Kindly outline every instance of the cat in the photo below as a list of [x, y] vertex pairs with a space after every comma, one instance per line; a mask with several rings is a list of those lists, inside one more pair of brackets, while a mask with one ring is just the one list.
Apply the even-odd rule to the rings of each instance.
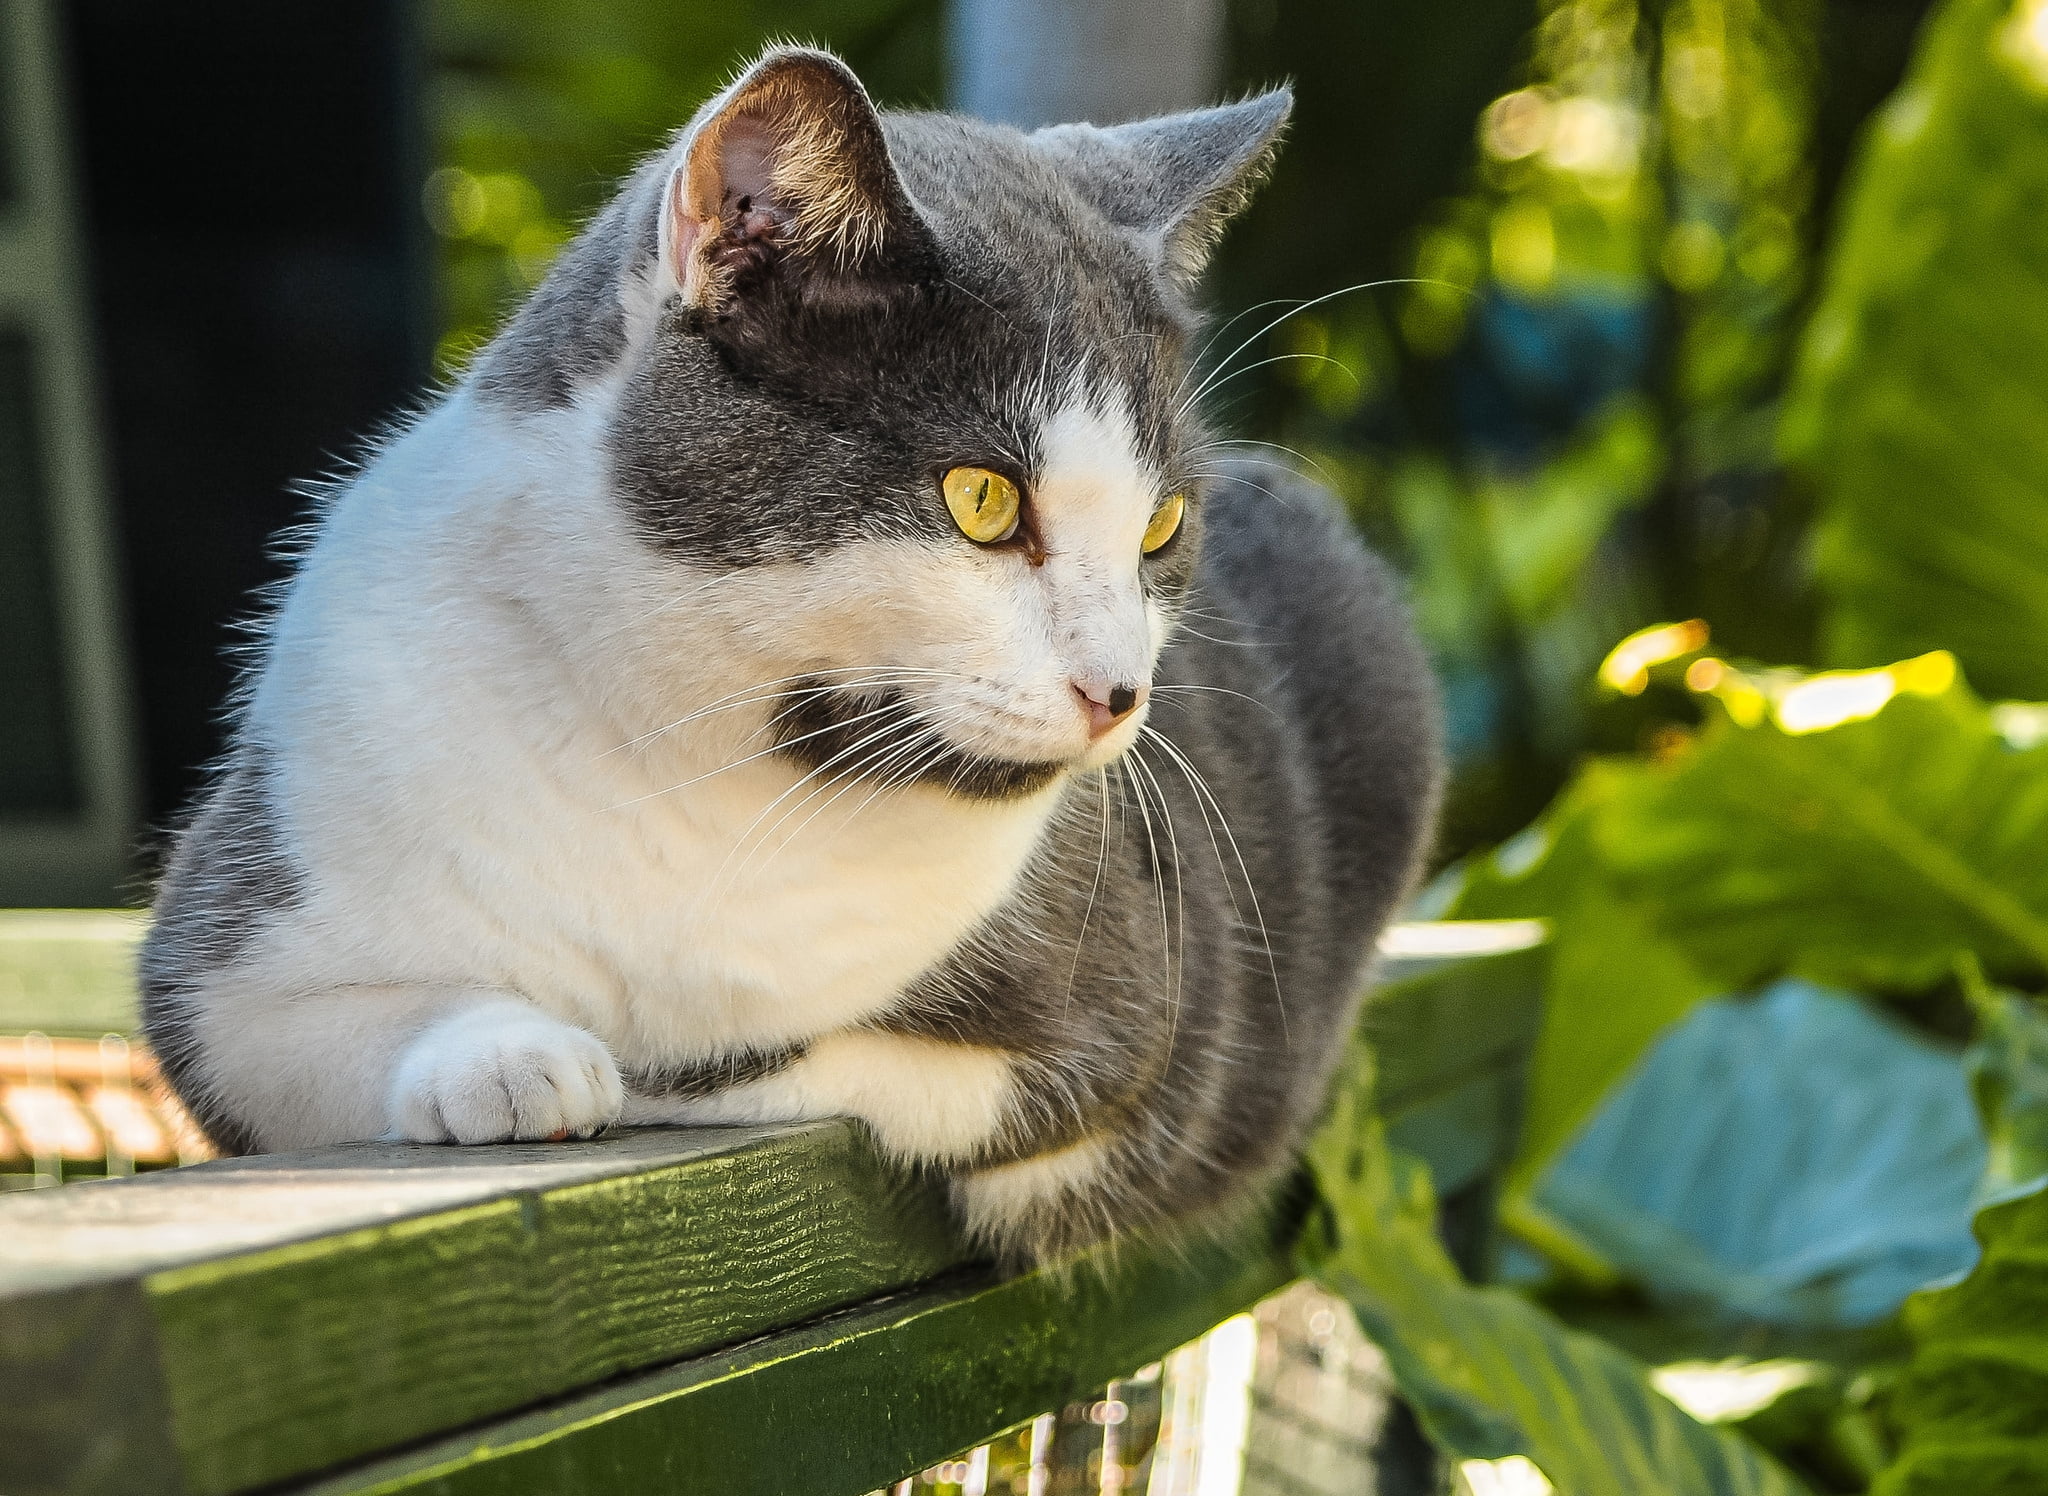
[[1196, 283], [1213, 242], [1264, 172], [1292, 105], [1287, 92], [1129, 125], [1019, 131], [941, 114], [878, 112], [852, 71], [825, 51], [778, 46], [762, 55], [626, 182], [461, 378], [328, 497], [253, 659], [226, 760], [170, 852], [141, 966], [146, 1034], [200, 1125], [231, 1154], [381, 1138], [465, 1143], [589, 1136], [611, 1125], [860, 1118], [887, 1156], [946, 1178], [965, 1230], [1005, 1260], [1056, 1259], [1120, 1230], [1219, 1220], [1288, 1169], [1349, 1033], [1375, 939], [1410, 886], [1432, 824], [1440, 776], [1436, 698], [1395, 584], [1321, 488], [1212, 436], [1202, 422]]

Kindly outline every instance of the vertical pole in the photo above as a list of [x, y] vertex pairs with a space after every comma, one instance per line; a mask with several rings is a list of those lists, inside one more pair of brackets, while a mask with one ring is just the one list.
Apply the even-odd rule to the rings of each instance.
[[1211, 101], [1221, 75], [1223, 0], [950, 0], [951, 97], [954, 107], [982, 117], [1027, 128], [1068, 120], [1108, 124], [1196, 107]]

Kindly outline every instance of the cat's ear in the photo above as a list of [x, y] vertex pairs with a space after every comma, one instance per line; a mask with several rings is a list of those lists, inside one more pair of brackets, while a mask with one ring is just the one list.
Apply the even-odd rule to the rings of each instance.
[[1166, 272], [1184, 287], [1193, 286], [1227, 222], [1243, 208], [1267, 171], [1292, 108], [1292, 91], [1282, 87], [1240, 102], [1111, 127], [1064, 125], [1038, 131], [1033, 139], [1059, 155], [1071, 181], [1114, 223], [1157, 238]]
[[918, 232], [918, 221], [889, 156], [879, 117], [859, 80], [841, 61], [819, 50], [781, 47], [770, 50], [702, 110], [683, 136], [680, 154], [664, 193], [658, 236], [661, 274], [667, 287], [698, 307], [716, 307], [756, 273], [790, 256], [848, 274], [868, 268]]

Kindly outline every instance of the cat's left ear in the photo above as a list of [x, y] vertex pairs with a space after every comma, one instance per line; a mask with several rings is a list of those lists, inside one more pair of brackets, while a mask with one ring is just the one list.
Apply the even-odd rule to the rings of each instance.
[[669, 177], [660, 218], [659, 253], [664, 281], [693, 305], [715, 309], [748, 283], [749, 277], [791, 259], [843, 273], [860, 273], [917, 235], [920, 224], [889, 156], [878, 114], [857, 77], [835, 56], [810, 48], [778, 47], [765, 54], [704, 108], [684, 133], [680, 160]]
[[1031, 138], [1059, 156], [1069, 178], [1112, 222], [1157, 238], [1165, 271], [1183, 288], [1193, 287], [1226, 223], [1243, 208], [1269, 168], [1293, 105], [1291, 90], [1280, 88], [1234, 104], [1143, 120], [1119, 126], [1063, 125], [1040, 130]]

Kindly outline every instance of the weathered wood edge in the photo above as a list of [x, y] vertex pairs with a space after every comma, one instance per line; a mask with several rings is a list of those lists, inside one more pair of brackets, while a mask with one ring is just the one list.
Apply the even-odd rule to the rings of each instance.
[[1268, 1228], [1227, 1246], [1097, 1252], [1062, 1270], [997, 1282], [978, 1274], [854, 1310], [814, 1325], [613, 1384], [583, 1396], [292, 1490], [305, 1496], [598, 1496], [657, 1490], [677, 1496], [846, 1496], [888, 1484], [1144, 1365], [1285, 1285], [1293, 1273], [1283, 1232]]
[[[0, 1414], [9, 1426], [93, 1429], [96, 1438], [0, 1440], [0, 1489], [12, 1496], [84, 1490], [232, 1492], [301, 1475], [583, 1388], [608, 1377], [740, 1341], [935, 1276], [967, 1258], [937, 1186], [889, 1172], [853, 1123], [726, 1132], [724, 1147], [692, 1146], [693, 1134], [629, 1135], [590, 1147], [587, 1171], [532, 1165], [539, 1181], [313, 1238], [0, 1299], [0, 1337], [21, 1352], [0, 1352]], [[452, 1169], [475, 1168], [497, 1150], [434, 1150]], [[119, 1479], [94, 1443], [154, 1452], [154, 1460], [121, 1460]], [[117, 1365], [86, 1352], [112, 1338], [132, 1348]], [[287, 1156], [271, 1171], [239, 1166], [250, 1183], [289, 1174]], [[206, 1165], [170, 1194], [203, 1197]], [[336, 1152], [373, 1170], [380, 1150], [365, 1149]], [[47, 1407], [54, 1370], [64, 1384], [63, 1407]], [[606, 1165], [619, 1150], [632, 1155], [630, 1173]], [[88, 1184], [75, 1194], [127, 1188]]]

